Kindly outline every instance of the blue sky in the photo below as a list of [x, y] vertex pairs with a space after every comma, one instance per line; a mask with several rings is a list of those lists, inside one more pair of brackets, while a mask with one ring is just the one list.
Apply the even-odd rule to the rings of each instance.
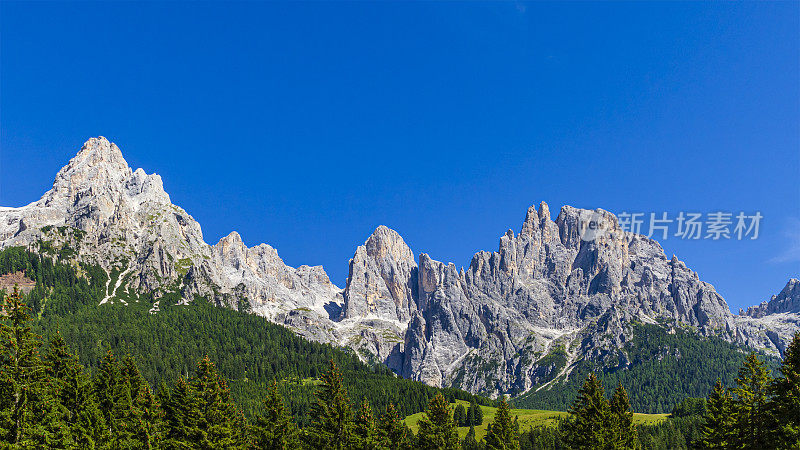
[[671, 238], [661, 242], [670, 257], [674, 252], [727, 299], [733, 310], [767, 299], [800, 273], [800, 8], [799, 2], [489, 3], [429, 2], [171, 3], [5, 2], [0, 3], [0, 206], [19, 206], [35, 200], [51, 185], [54, 175], [90, 136], [104, 135], [119, 145], [130, 165], [161, 174], [168, 194], [202, 224], [206, 241], [213, 243], [232, 230], [239, 231], [247, 244], [270, 243], [290, 265], [322, 264], [336, 284], [344, 285], [350, 256], [379, 223], [397, 229], [414, 250], [465, 267], [477, 250], [496, 250], [499, 238], [509, 227], [518, 232], [528, 206], [545, 200], [555, 215], [562, 204], [615, 212], [760, 211], [764, 215], [758, 240], [691, 241]]

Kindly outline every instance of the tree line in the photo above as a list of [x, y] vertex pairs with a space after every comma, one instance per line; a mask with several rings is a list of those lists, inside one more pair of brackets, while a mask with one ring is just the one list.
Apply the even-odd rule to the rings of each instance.
[[[33, 331], [48, 338], [59, 333], [84, 367], [95, 373], [109, 349], [118, 355], [129, 355], [134, 358], [143, 377], [154, 387], [162, 380], [173, 380], [181, 376], [186, 378], [198, 361], [208, 355], [227, 382], [233, 399], [246, 416], [252, 418], [261, 408], [261, 400], [275, 379], [278, 392], [286, 399], [286, 406], [301, 426], [308, 425], [309, 409], [315, 397], [315, 382], [328, 367], [329, 360], [333, 360], [344, 374], [347, 389], [355, 399], [366, 397], [373, 408], [384, 410], [391, 402], [402, 417], [425, 410], [431, 398], [441, 392], [449, 401], [460, 400], [491, 406], [492, 400], [452, 388], [439, 389], [414, 381], [398, 377], [384, 365], [363, 363], [353, 351], [306, 340], [287, 328], [270, 322], [259, 316], [219, 307], [200, 297], [187, 305], [179, 305], [180, 293], [167, 292], [159, 299], [160, 311], [156, 314], [147, 313], [155, 300], [149, 295], [125, 292], [127, 305], [114, 303], [98, 304], [103, 297], [109, 276], [101, 267], [87, 264], [72, 265], [58, 259], [37, 254], [18, 247], [0, 250], [0, 274], [22, 271], [37, 283], [35, 289], [23, 299], [32, 308]], [[111, 279], [118, 275], [118, 271], [112, 270]]]
[[102, 358], [94, 374], [90, 374], [71, 352], [61, 334], [55, 334], [47, 344], [33, 331], [30, 310], [17, 291], [5, 296], [0, 324], [0, 443], [4, 448], [159, 449], [362, 449], [460, 448], [456, 428], [446, 398], [440, 393], [433, 397], [416, 437], [404, 423], [393, 404], [376, 416], [367, 398], [362, 398], [357, 408], [351, 403], [341, 371], [333, 360], [321, 375], [309, 413], [308, 426], [298, 427], [274, 381], [263, 397], [260, 411], [250, 420], [234, 403], [226, 381], [208, 356], [200, 359], [191, 375], [181, 375], [170, 385], [162, 381], [154, 391], [130, 355], [119, 360], [110, 349]]
[[555, 426], [533, 428], [521, 435], [521, 448], [552, 449], [622, 449], [645, 448], [663, 449], [686, 448], [711, 449], [785, 449], [800, 448], [800, 333], [797, 333], [787, 348], [776, 378], [772, 376], [767, 364], [754, 353], [746, 355], [734, 381], [736, 387], [726, 388], [720, 379], [707, 399], [689, 397], [674, 408], [670, 418], [660, 424], [634, 426], [626, 392], [621, 386], [616, 389], [610, 401], [606, 400], [602, 383], [594, 373], [588, 375], [570, 412], [572, 417], [559, 421]]

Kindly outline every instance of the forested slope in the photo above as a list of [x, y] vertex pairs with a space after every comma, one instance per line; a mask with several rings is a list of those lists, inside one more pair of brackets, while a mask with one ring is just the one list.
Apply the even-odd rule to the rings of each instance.
[[367, 398], [377, 410], [383, 410], [392, 402], [403, 416], [424, 410], [431, 398], [440, 390], [449, 399], [475, 400], [482, 404], [493, 404], [491, 400], [453, 389], [438, 389], [416, 382], [399, 378], [383, 365], [369, 366], [359, 361], [352, 351], [307, 341], [286, 328], [269, 322], [261, 317], [224, 308], [217, 308], [200, 298], [188, 305], [178, 305], [178, 294], [169, 294], [159, 300], [159, 312], [150, 314], [154, 299], [125, 292], [119, 293], [120, 301], [98, 305], [104, 296], [108, 277], [102, 269], [87, 265], [69, 265], [17, 248], [0, 251], [0, 275], [20, 271], [36, 282], [36, 287], [25, 298], [37, 318], [33, 328], [45, 338], [59, 332], [84, 365], [94, 369], [109, 348], [116, 354], [133, 356], [144, 377], [154, 386], [163, 380], [171, 382], [179, 376], [188, 374], [202, 357], [209, 356], [229, 383], [236, 404], [249, 416], [257, 410], [271, 380], [278, 380], [294, 416], [303, 424], [314, 390], [314, 379], [324, 372], [332, 359], [342, 371], [347, 388], [353, 399]]
[[[732, 384], [749, 350], [717, 338], [702, 338], [688, 327], [672, 326], [640, 323], [634, 325], [634, 338], [623, 347], [625, 360], [620, 360], [620, 365], [609, 367], [600, 367], [586, 360], [577, 363], [565, 383], [551, 385], [538, 391], [532, 391], [514, 399], [514, 405], [523, 408], [566, 410], [576, 398], [578, 391], [589, 372], [594, 371], [601, 373], [606, 390], [612, 390], [619, 384], [629, 389], [630, 403], [635, 411], [645, 413], [668, 413], [686, 397], [703, 397], [709, 394], [718, 378], [728, 385]], [[776, 368], [780, 360], [763, 356], [769, 367]]]

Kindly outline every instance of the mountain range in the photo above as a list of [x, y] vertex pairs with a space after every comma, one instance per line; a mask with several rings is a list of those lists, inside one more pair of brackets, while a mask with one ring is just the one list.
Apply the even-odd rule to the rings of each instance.
[[205, 243], [199, 223], [186, 211], [172, 203], [159, 176], [130, 168], [116, 145], [101, 137], [89, 139], [56, 177], [52, 187], [39, 200], [20, 208], [0, 207], [0, 249], [21, 245], [35, 252], [98, 265], [109, 274], [101, 304], [131, 302], [131, 293], [146, 293], [154, 298], [149, 313], [158, 315], [162, 296], [178, 292], [181, 304], [203, 297], [220, 306], [255, 314], [285, 326], [307, 339], [352, 348], [363, 361], [384, 363], [399, 375], [435, 386], [454, 387], [490, 395], [523, 393], [567, 379], [572, 369], [583, 360], [623, 369], [631, 363], [625, 349], [637, 324], [653, 324], [669, 332], [688, 329], [700, 339], [717, 338], [775, 356], [781, 355], [792, 335], [800, 329], [800, 282], [794, 278], [770, 300], [734, 315], [712, 285], [704, 281], [675, 256], [667, 257], [657, 241], [622, 230], [615, 215], [601, 209], [589, 210], [563, 206], [554, 218], [545, 202], [529, 208], [519, 231], [508, 230], [500, 239], [497, 251], [477, 251], [466, 268], [435, 260], [425, 253], [415, 254], [396, 231], [381, 225], [354, 251], [345, 288], [334, 285], [321, 266], [288, 267], [267, 243], [248, 248], [234, 231], [213, 245]]

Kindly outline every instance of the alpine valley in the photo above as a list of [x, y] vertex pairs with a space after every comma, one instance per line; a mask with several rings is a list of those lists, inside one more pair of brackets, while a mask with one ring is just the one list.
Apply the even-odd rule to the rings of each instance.
[[[697, 370], [675, 370], [669, 385], [680, 397], [707, 395], [716, 376], [731, 381], [739, 362], [718, 365], [698, 378], [702, 358], [710, 354], [725, 358], [756, 349], [768, 359], [779, 357], [800, 325], [800, 282], [794, 278], [770, 300], [734, 315], [718, 292], [676, 257], [667, 257], [657, 241], [622, 231], [615, 215], [600, 209], [590, 211], [563, 206], [554, 217], [544, 201], [528, 209], [519, 232], [509, 230], [500, 238], [498, 251], [478, 251], [465, 269], [434, 259], [426, 253], [415, 254], [396, 231], [381, 225], [354, 251], [345, 288], [334, 285], [321, 266], [288, 267], [267, 243], [248, 248], [234, 231], [212, 246], [204, 241], [199, 222], [170, 200], [158, 175], [130, 169], [118, 147], [103, 137], [89, 139], [56, 177], [52, 187], [39, 200], [21, 208], [0, 207], [0, 250], [19, 247], [77, 268], [88, 264], [104, 271], [97, 310], [123, 307], [132, 302], [147, 302], [140, 314], [158, 317], [166, 307], [185, 307], [200, 300], [283, 325], [308, 340], [351, 349], [364, 363], [385, 365], [398, 375], [437, 387], [452, 387], [488, 396], [511, 395], [521, 405], [566, 408], [587, 371], [599, 368], [610, 377], [634, 382], [644, 394], [665, 364]], [[646, 399], [631, 399], [641, 412], [662, 412], [675, 404], [643, 405]], [[600, 231], [587, 236], [587, 222]]]

